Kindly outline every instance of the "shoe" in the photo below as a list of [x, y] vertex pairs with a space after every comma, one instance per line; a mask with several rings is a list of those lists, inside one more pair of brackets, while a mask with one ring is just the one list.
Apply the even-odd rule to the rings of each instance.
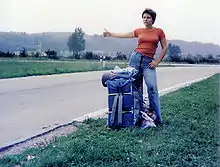
[[143, 129], [145, 129], [149, 127], [156, 127], [155, 123], [149, 120], [142, 120], [140, 128]]

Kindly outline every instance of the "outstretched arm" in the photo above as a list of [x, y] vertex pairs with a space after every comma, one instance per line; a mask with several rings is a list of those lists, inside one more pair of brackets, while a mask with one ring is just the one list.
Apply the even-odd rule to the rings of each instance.
[[105, 37], [109, 37], [124, 38], [134, 38], [135, 37], [133, 32], [125, 33], [115, 33], [109, 32], [109, 31], [105, 29], [104, 33], [103, 31], [103, 36]]

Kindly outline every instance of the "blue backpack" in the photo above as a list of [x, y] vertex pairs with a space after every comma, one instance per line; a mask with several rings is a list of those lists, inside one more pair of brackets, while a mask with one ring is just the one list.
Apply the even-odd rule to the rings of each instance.
[[139, 94], [137, 82], [135, 82], [137, 78], [137, 73], [139, 72], [133, 68], [129, 68], [129, 70], [127, 69], [114, 72], [114, 70], [105, 82], [106, 86], [108, 89], [108, 127], [117, 129], [120, 128], [130, 127], [135, 126], [138, 120], [140, 110], [140, 106], [141, 100]]

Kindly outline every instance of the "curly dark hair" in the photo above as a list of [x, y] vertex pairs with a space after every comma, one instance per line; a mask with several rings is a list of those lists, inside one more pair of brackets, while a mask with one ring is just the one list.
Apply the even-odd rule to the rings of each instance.
[[149, 8], [146, 8], [142, 13], [142, 17], [143, 19], [143, 15], [146, 13], [150, 15], [152, 17], [153, 23], [153, 25], [156, 19], [156, 12], [153, 10]]

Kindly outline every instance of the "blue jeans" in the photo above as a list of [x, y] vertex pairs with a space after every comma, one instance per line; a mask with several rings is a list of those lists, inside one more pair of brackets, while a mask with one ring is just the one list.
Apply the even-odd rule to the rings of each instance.
[[[157, 84], [157, 80], [156, 69], [154, 68], [150, 68], [148, 67], [149, 63], [154, 59], [146, 56], [145, 56], [138, 52], [134, 51], [131, 55], [129, 62], [129, 66], [133, 67], [139, 71], [141, 71], [142, 74], [144, 78], [147, 88], [148, 97], [149, 101], [149, 107], [154, 110], [156, 115], [156, 119], [155, 121], [156, 123], [160, 123], [162, 122], [161, 113], [159, 96]], [[141, 84], [142, 85], [140, 94], [142, 101], [143, 99], [143, 81]], [[142, 56], [142, 62], [140, 66], [140, 64], [141, 58]]]

